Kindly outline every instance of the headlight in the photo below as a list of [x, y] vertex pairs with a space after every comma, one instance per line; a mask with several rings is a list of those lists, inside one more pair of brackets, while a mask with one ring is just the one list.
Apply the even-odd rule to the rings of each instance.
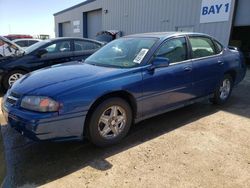
[[21, 107], [29, 110], [41, 112], [54, 112], [59, 110], [60, 104], [54, 100], [48, 97], [42, 96], [26, 96], [22, 99], [21, 103]]

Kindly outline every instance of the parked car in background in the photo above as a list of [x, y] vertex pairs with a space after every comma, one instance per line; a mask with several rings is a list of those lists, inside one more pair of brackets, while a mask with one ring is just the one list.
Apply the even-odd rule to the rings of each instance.
[[20, 39], [25, 38], [31, 38], [29, 39], [34, 38], [30, 35], [18, 34], [12, 34], [4, 36], [6, 38], [10, 40]]
[[32, 71], [49, 66], [75, 60], [78, 61], [85, 59], [97, 50], [102, 47], [103, 43], [94, 40], [79, 38], [55, 38], [57, 39], [52, 39], [41, 41], [25, 49], [24, 53], [17, 53], [10, 57], [4, 57], [0, 58], [0, 82], [4, 88], [4, 89], [8, 89], [10, 85], [11, 85], [18, 79], [25, 74]]
[[224, 104], [230, 97], [233, 87], [239, 83], [245, 76], [246, 68], [241, 52], [224, 47], [215, 39], [205, 34], [189, 33], [149, 33], [133, 35], [121, 38], [111, 42], [86, 59], [84, 63], [74, 62], [63, 65], [36, 71], [26, 75], [13, 84], [3, 99], [3, 113], [10, 125], [23, 134], [30, 138], [37, 140], [64, 140], [88, 138], [95, 144], [99, 146], [104, 146], [117, 143], [127, 134], [133, 122], [138, 122], [147, 118], [209, 98], [216, 104]]
[[17, 39], [13, 40], [14, 44], [15, 42], [16, 44], [24, 49], [36, 43], [41, 41], [41, 39]]
[[106, 31], [102, 31], [98, 32], [96, 36], [96, 40], [107, 43], [112, 41], [113, 40], [114, 40], [121, 37], [122, 33], [121, 31], [113, 30], [108, 30]]
[[20, 55], [21, 52], [21, 55], [24, 51], [24, 49], [20, 47], [20, 46], [4, 37], [0, 36], [0, 58], [3, 57], [9, 56]]

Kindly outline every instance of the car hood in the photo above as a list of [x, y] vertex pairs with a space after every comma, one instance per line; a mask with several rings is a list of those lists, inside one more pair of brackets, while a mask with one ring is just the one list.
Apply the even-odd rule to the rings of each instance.
[[105, 67], [96, 66], [80, 62], [72, 62], [63, 65], [59, 65], [50, 67], [27, 74], [20, 79], [12, 85], [11, 91], [19, 94], [32, 95], [37, 95], [52, 96], [50, 97], [61, 95], [59, 94], [64, 94], [69, 91], [70, 92], [74, 90], [74, 89], [78, 89], [84, 87], [88, 87], [95, 84], [103, 82], [107, 80], [113, 79], [122, 74], [128, 73], [130, 69], [124, 69]]
[[[20, 58], [22, 56], [7, 56], [3, 57], [0, 57], [0, 63], [5, 63], [6, 61], [6, 63], [11, 62], [15, 60]], [[0, 65], [1, 67], [1, 64]]]

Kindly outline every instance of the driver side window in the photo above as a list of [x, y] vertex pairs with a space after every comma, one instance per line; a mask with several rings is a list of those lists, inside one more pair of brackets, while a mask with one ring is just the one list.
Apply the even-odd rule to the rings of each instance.
[[71, 51], [71, 48], [70, 41], [57, 41], [59, 42], [55, 42], [45, 48], [48, 52], [49, 53], [54, 53], [67, 52]]
[[165, 42], [156, 53], [156, 57], [161, 57], [168, 58], [171, 65], [171, 63], [174, 63], [179, 62], [187, 60], [187, 46], [186, 39], [183, 37], [179, 38], [171, 39]]

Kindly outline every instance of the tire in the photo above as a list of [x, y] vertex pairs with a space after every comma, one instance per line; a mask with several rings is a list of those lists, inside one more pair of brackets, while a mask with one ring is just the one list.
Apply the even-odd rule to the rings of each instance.
[[230, 98], [232, 90], [233, 85], [233, 81], [232, 77], [228, 74], [225, 74], [219, 85], [216, 89], [214, 93], [214, 97], [211, 100], [212, 103], [219, 105], [221, 105], [227, 102], [228, 99]]
[[[27, 72], [20, 70], [15, 70], [10, 72], [4, 77], [3, 82], [3, 86], [5, 90], [9, 90], [8, 89], [14, 82], [14, 76], [16, 79], [15, 81], [21, 77], [21, 76], [26, 74]], [[12, 84], [10, 83], [13, 82]], [[10, 80], [11, 79], [13, 80]]]
[[88, 139], [95, 145], [100, 147], [112, 145], [117, 143], [126, 136], [131, 126], [132, 122], [132, 111], [130, 106], [127, 102], [120, 98], [111, 98], [106, 100], [101, 103], [94, 109], [87, 126], [87, 131], [86, 129]]

